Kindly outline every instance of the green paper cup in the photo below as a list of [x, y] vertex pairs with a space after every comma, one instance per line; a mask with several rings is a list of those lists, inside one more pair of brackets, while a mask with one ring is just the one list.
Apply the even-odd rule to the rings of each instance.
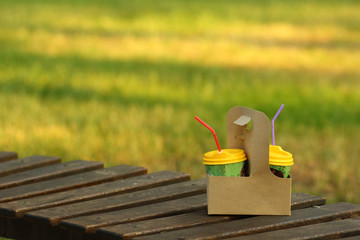
[[290, 168], [292, 167], [288, 166], [282, 166], [270, 165], [270, 169], [273, 174], [279, 177], [284, 178], [288, 178], [288, 177], [290, 173]]
[[206, 168], [207, 175], [212, 176], [222, 176], [239, 177], [245, 175], [245, 171], [244, 167], [246, 159], [247, 159], [245, 154], [243, 150], [239, 149], [223, 149], [220, 153], [217, 150], [205, 153], [204, 156], [203, 163], [205, 164]]
[[290, 173], [291, 166], [294, 164], [293, 159], [293, 157], [291, 153], [285, 151], [279, 146], [270, 145], [269, 150], [269, 166], [272, 173], [277, 176], [283, 178], [288, 178]]

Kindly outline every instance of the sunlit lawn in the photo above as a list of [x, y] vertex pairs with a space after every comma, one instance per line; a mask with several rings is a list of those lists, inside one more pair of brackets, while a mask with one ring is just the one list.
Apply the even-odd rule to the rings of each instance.
[[324, 196], [330, 201], [343, 201], [360, 202], [360, 150], [358, 146], [360, 141], [360, 3], [356, 1], [253, 1], [63, 1], [0, 1], [0, 127], [0, 142], [1, 150], [18, 152], [20, 156], [40, 154], [61, 156], [65, 162], [78, 158], [103, 161], [107, 167], [123, 163], [146, 166], [150, 171], [169, 170], [188, 172], [195, 178], [205, 177], [205, 171], [202, 162], [202, 153], [216, 148], [211, 133], [193, 119], [196, 114], [216, 129], [222, 147], [226, 145], [225, 117], [228, 110], [235, 105], [247, 106], [265, 112], [271, 119], [283, 102], [286, 106], [276, 122], [276, 142], [295, 156], [295, 164], [292, 169], [293, 191], [301, 191]]

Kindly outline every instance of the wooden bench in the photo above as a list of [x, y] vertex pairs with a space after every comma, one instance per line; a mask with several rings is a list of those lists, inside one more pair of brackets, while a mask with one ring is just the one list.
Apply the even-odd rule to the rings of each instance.
[[190, 180], [189, 174], [169, 171], [162, 171], [148, 174], [145, 168], [136, 166], [122, 165], [103, 169], [103, 163], [80, 160], [62, 163], [59, 157], [34, 156], [18, 159], [16, 153], [8, 152], [0, 152], [0, 236], [15, 239], [149, 239], [296, 239], [333, 239], [337, 238], [360, 239], [360, 205], [348, 203], [325, 204], [325, 198], [302, 193], [292, 193], [292, 216], [207, 216], [206, 179]]

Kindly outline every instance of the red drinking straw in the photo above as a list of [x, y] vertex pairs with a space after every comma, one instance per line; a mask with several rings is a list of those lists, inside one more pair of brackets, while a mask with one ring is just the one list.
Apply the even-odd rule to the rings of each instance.
[[195, 119], [198, 121], [212, 132], [214, 137], [215, 141], [216, 142], [219, 153], [221, 153], [221, 149], [219, 143], [214, 129], [213, 129], [207, 124], [199, 118], [196, 116], [195, 115]]

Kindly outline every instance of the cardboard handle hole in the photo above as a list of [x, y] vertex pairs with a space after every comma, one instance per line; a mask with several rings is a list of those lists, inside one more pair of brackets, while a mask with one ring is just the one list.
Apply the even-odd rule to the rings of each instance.
[[253, 121], [251, 120], [245, 125], [245, 129], [249, 131], [253, 128], [252, 127]]

